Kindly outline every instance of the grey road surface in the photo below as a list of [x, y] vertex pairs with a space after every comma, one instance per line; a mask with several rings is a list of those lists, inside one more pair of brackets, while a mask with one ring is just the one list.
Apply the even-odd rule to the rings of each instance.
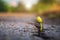
[[47, 24], [43, 23], [43, 27], [44, 29], [48, 29], [49, 30], [44, 30], [44, 35], [39, 37], [40, 36], [36, 36], [33, 34], [38, 34], [37, 31], [38, 31], [36, 27], [32, 24], [29, 24], [33, 22], [34, 24], [34, 18], [36, 17], [26, 17], [20, 18], [22, 17], [14, 17], [12, 16], [8, 17], [10, 16], [3, 17], [5, 16], [0, 16], [0, 40], [60, 40], [60, 26], [53, 25], [56, 27], [52, 27], [52, 25]]

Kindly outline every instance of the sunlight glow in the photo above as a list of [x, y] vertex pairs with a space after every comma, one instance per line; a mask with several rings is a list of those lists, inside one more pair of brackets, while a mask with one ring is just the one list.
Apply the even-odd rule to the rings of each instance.
[[24, 7], [28, 9], [29, 9], [33, 6], [32, 5], [37, 3], [39, 1], [37, 0], [7, 0], [9, 2], [7, 3], [11, 3], [9, 4], [13, 6], [17, 6], [17, 5], [19, 1], [26, 6]]
[[25, 6], [25, 8], [29, 9], [33, 6], [32, 5], [37, 3], [39, 1], [37, 0], [20, 0]]

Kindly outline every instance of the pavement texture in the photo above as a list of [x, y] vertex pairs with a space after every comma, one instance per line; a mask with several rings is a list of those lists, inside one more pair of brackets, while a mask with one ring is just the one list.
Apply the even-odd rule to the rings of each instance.
[[[47, 24], [43, 23], [43, 27], [44, 31], [43, 29], [44, 33], [41, 34], [41, 36], [36, 36], [38, 35], [37, 31], [39, 30], [35, 27], [34, 22], [35, 16], [31, 15], [33, 16], [27, 15], [29, 16], [23, 16], [25, 17], [21, 16], [15, 16], [11, 15], [13, 16], [0, 16], [0, 40], [60, 40], [60, 26], [54, 25], [52, 26], [51, 24]], [[43, 17], [43, 19], [44, 19], [44, 18]]]

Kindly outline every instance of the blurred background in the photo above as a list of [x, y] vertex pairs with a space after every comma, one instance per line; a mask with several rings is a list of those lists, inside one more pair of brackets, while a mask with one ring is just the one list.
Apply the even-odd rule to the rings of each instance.
[[60, 0], [0, 0], [0, 12], [34, 12], [41, 13], [47, 11], [59, 11], [60, 9]]
[[[60, 16], [60, 0], [0, 0], [0, 12], [7, 13], [8, 12], [8, 13], [17, 13], [18, 14], [18, 13], [28, 13], [29, 14], [29, 13], [43, 14], [44, 16], [52, 16], [52, 14], [54, 14], [53, 16], [56, 17], [56, 15], [55, 14], [57, 14], [57, 16]], [[46, 15], [46, 14], [49, 14], [49, 15]], [[51, 15], [50, 14], [51, 13]]]

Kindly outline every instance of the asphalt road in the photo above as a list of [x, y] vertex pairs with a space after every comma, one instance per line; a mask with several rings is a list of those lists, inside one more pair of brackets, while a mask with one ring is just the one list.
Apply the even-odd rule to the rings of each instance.
[[[35, 36], [39, 33], [36, 32], [38, 31], [34, 24], [30, 24], [33, 23], [34, 23], [35, 16], [31, 15], [33, 16], [29, 15], [24, 16], [26, 15], [19, 16], [15, 16], [11, 15], [13, 16], [0, 16], [0, 40], [60, 40], [60, 26], [54, 25], [53, 27], [51, 24], [47, 24], [43, 23], [43, 27], [45, 30], [44, 29], [44, 34], [43, 34], [40, 36]], [[44, 19], [44, 18], [43, 17], [43, 19]], [[49, 30], [46, 30], [47, 29]]]

